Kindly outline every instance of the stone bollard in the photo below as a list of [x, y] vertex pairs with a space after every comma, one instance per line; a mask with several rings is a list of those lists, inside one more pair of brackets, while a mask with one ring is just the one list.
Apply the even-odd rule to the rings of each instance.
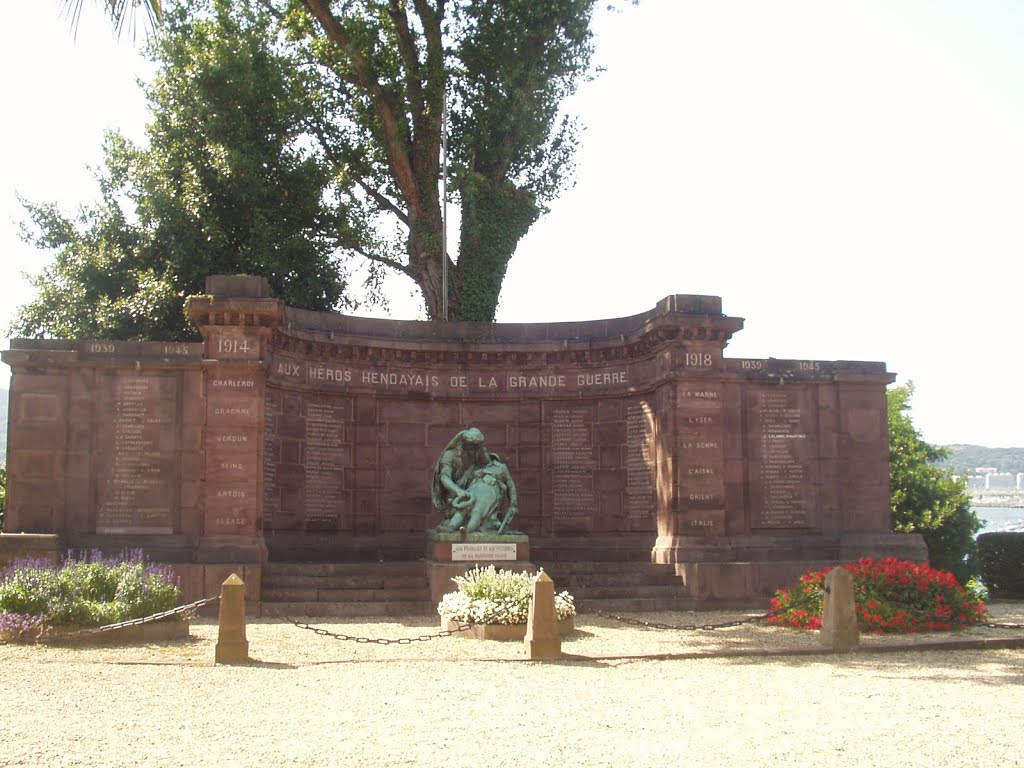
[[554, 597], [554, 583], [548, 575], [542, 571], [533, 580], [525, 640], [526, 650], [530, 659], [543, 660], [558, 659], [561, 655], [561, 641]]
[[834, 651], [842, 652], [853, 650], [859, 646], [859, 634], [854, 593], [854, 579], [850, 572], [840, 567], [829, 572], [825, 580], [825, 589], [822, 624], [820, 632], [820, 642]]
[[232, 574], [222, 583], [219, 611], [219, 624], [218, 641], [215, 648], [215, 663], [222, 664], [243, 663], [249, 661], [248, 652], [248, 642], [246, 637], [245, 600], [245, 584], [236, 574]]

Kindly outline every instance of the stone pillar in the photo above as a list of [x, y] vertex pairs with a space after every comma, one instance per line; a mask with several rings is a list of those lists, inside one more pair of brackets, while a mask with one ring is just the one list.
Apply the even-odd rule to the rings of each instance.
[[284, 303], [267, 297], [269, 290], [265, 279], [242, 276], [217, 276], [207, 281], [208, 296], [191, 298], [188, 311], [204, 338], [204, 384], [206, 411], [204, 439], [205, 461], [202, 506], [202, 532], [196, 558], [201, 562], [260, 563], [266, 560], [266, 546], [262, 536], [263, 512], [263, 416], [269, 337], [284, 315]]
[[64, 511], [67, 495], [65, 472], [67, 464], [69, 376], [68, 368], [77, 358], [77, 352], [59, 346], [71, 346], [66, 343], [49, 341], [29, 342], [16, 349], [18, 340], [12, 340], [12, 349], [3, 353], [2, 358], [12, 369], [8, 417], [7, 468], [7, 504], [3, 529], [9, 533], [40, 533], [65, 535], [67, 526]]
[[224, 582], [221, 589], [219, 612], [218, 642], [215, 647], [215, 662], [220, 664], [243, 663], [248, 661], [248, 642], [246, 638], [245, 599], [245, 584], [236, 574], [232, 574]]
[[823, 619], [820, 634], [821, 643], [834, 651], [843, 652], [855, 649], [859, 644], [859, 633], [854, 592], [854, 582], [852, 574], [843, 568], [835, 568], [825, 578], [826, 593], [824, 597]]
[[542, 571], [533, 580], [525, 640], [527, 656], [534, 660], [548, 660], [561, 658], [561, 643], [554, 597], [554, 584], [550, 577]]
[[678, 312], [680, 327], [675, 339], [664, 347], [657, 362], [663, 375], [672, 382], [659, 407], [658, 433], [662, 435], [658, 442], [658, 536], [652, 554], [652, 561], [664, 563], [680, 563], [695, 539], [714, 539], [726, 536], [726, 414], [724, 408], [726, 397], [724, 348], [733, 334], [742, 328], [743, 320], [722, 315], [720, 299], [712, 301], [712, 297], [689, 297], [690, 303], [668, 307]]

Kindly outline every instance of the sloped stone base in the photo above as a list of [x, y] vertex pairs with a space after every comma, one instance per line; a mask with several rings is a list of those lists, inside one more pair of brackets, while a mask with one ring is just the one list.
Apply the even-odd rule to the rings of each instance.
[[[512, 641], [523, 641], [526, 635], [527, 623], [521, 624], [483, 624], [475, 625], [466, 630], [458, 632], [452, 636], [456, 637], [483, 640]], [[564, 637], [575, 630], [574, 617], [570, 617], [558, 621], [560, 635]], [[456, 630], [462, 625], [458, 622], [448, 621], [441, 621], [442, 630]]]

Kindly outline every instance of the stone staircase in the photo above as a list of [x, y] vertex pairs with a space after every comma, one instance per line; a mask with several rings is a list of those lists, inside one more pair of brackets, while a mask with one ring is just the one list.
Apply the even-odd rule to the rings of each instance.
[[[261, 590], [263, 615], [346, 617], [433, 615], [437, 607], [430, 599], [425, 563], [421, 561], [386, 562], [307, 563], [270, 561], [263, 568]], [[580, 613], [600, 611], [612, 613], [693, 610], [694, 598], [683, 596], [683, 584], [671, 565], [632, 561], [576, 561], [572, 562], [539, 563], [555, 582], [556, 591], [570, 591]]]
[[422, 561], [400, 562], [305, 563], [271, 561], [264, 565], [261, 585], [262, 615], [310, 616], [315, 617], [348, 617], [426, 615], [434, 614], [437, 608], [430, 600], [425, 567]]
[[540, 564], [552, 579], [558, 592], [566, 590], [573, 595], [577, 611], [581, 613], [600, 611], [611, 613], [669, 611], [689, 611], [694, 609], [695, 599], [684, 596], [682, 580], [675, 573], [674, 566], [637, 561], [578, 561]]

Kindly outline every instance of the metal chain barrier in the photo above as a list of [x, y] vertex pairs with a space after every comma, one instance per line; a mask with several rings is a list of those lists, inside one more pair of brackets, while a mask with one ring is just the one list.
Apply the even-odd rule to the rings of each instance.
[[973, 626], [976, 626], [994, 629], [1024, 630], [1024, 624], [991, 622], [980, 622]]
[[[726, 622], [698, 624], [673, 624], [649, 621], [598, 611], [592, 612], [604, 618], [630, 625], [653, 629], [677, 631], [711, 631], [741, 626], [769, 620], [789, 611], [806, 607], [818, 598], [814, 595], [809, 595], [804, 599], [782, 609], [771, 611], [764, 614]], [[978, 622], [969, 626], [995, 629], [1024, 630], [1024, 624], [995, 622]], [[951, 617], [910, 608], [906, 612], [920, 619], [932, 619], [943, 622], [951, 622]]]
[[505, 607], [493, 611], [477, 621], [465, 623], [459, 622], [457, 628], [449, 630], [442, 630], [436, 633], [428, 634], [405, 638], [374, 638], [350, 635], [330, 631], [321, 627], [317, 627], [285, 615], [275, 615], [275, 617], [291, 624], [297, 628], [310, 631], [317, 635], [341, 641], [348, 641], [360, 644], [391, 645], [409, 645], [415, 642], [423, 642], [451, 636], [467, 631], [475, 626], [485, 624], [504, 623], [495, 619], [507, 618], [509, 611]]
[[36, 640], [40, 643], [57, 643], [110, 632], [121, 629], [155, 622], [195, 611], [204, 606], [219, 600], [220, 595], [203, 599], [148, 616], [97, 627], [86, 628], [74, 631], [40, 635]]
[[[932, 620], [943, 623], [954, 624], [953, 615], [944, 615], [933, 612], [920, 609], [905, 605], [903, 609], [905, 613], [919, 620]], [[1024, 629], [1024, 624], [992, 622], [993, 621], [979, 621], [961, 628], [962, 632], [976, 627], [994, 629], [1004, 629], [1019, 630]]]
[[816, 601], [821, 596], [812, 594], [797, 602], [783, 609], [779, 609], [755, 616], [742, 619], [714, 624], [691, 624], [681, 625], [647, 621], [599, 611], [593, 611], [596, 615], [626, 624], [648, 628], [679, 631], [711, 631], [736, 627], [768, 620], [791, 610], [802, 608]]

